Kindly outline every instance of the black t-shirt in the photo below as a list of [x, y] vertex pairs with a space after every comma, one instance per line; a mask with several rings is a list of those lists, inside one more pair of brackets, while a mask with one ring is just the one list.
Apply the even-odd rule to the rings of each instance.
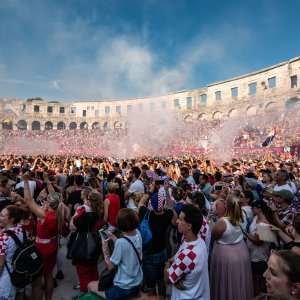
[[83, 205], [83, 200], [81, 198], [81, 194], [82, 190], [76, 190], [78, 191], [74, 191], [70, 193], [68, 198], [67, 200], [67, 204], [71, 204], [72, 206], [72, 216], [74, 213], [74, 205], [77, 204]]
[[[163, 214], [157, 214], [153, 211], [152, 210], [150, 211], [149, 220], [149, 226], [151, 230], [152, 234], [152, 240], [150, 245], [147, 250], [147, 254], [154, 254], [162, 252], [165, 248], [165, 241], [166, 233], [168, 228], [171, 223], [173, 216], [173, 212], [170, 208], [166, 210], [165, 209]], [[143, 206], [141, 206], [139, 210], [139, 215], [140, 221], [142, 221], [148, 209], [147, 207]]]

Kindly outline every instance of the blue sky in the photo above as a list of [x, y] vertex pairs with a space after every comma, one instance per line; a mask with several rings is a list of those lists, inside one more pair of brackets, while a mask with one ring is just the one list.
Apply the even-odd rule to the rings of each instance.
[[300, 0], [290, 0], [207, 1], [199, 0], [117, 0], [0, 0], [0, 97], [25, 99], [38, 96], [44, 99], [65, 102], [84, 99], [98, 100], [121, 99], [158, 95], [184, 89], [191, 89], [201, 87], [211, 83], [247, 73], [287, 60], [300, 55], [299, 22]]

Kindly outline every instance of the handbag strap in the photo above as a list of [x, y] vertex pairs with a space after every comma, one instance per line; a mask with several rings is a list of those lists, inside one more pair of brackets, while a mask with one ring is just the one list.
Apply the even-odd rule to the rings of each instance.
[[142, 261], [141, 261], [140, 257], [136, 248], [130, 239], [124, 236], [123, 236], [119, 238], [124, 238], [125, 239], [130, 243], [134, 250], [138, 258], [138, 260], [141, 266]]

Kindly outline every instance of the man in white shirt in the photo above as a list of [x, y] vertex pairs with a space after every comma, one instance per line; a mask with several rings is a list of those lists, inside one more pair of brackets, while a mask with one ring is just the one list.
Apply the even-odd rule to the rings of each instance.
[[180, 173], [183, 179], [184, 179], [190, 184], [195, 184], [195, 180], [194, 179], [190, 174], [189, 169], [187, 167], [183, 167], [180, 169]]
[[208, 270], [208, 258], [207, 249], [204, 241], [198, 234], [202, 225], [203, 216], [201, 212], [192, 205], [184, 205], [177, 221], [178, 227], [178, 231], [183, 234], [184, 239], [177, 253], [175, 254], [174, 259], [168, 261], [165, 270], [165, 280], [172, 283], [172, 292], [171, 299], [174, 300], [186, 299], [201, 300], [205, 300], [210, 299], [210, 292]]
[[[34, 193], [36, 189], [36, 182], [33, 180], [35, 176], [35, 173], [33, 172], [29, 172], [30, 177], [29, 182], [29, 186], [31, 197], [34, 201]], [[24, 188], [24, 182], [22, 181], [16, 185], [16, 189], [20, 188], [20, 187]]]
[[292, 182], [287, 182], [289, 179], [289, 174], [286, 170], [282, 169], [279, 169], [275, 174], [275, 178], [274, 178], [277, 184], [274, 187], [274, 191], [287, 190], [291, 191], [294, 195], [297, 191], [297, 189], [294, 183]]
[[134, 203], [134, 202], [131, 196], [132, 196], [133, 193], [138, 191], [144, 193], [145, 191], [143, 182], [139, 179], [141, 172], [140, 168], [136, 166], [135, 166], [133, 167], [132, 167], [130, 172], [129, 179], [131, 179], [131, 184], [128, 190], [126, 191], [125, 192], [124, 196], [125, 200], [128, 200], [127, 207], [132, 209], [136, 209], [137, 207]]

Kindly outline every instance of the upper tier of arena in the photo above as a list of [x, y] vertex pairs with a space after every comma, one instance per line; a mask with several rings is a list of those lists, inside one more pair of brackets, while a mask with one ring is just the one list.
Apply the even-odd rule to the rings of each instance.
[[4, 98], [0, 99], [0, 129], [42, 130], [53, 129], [120, 128], [126, 128], [131, 117], [135, 114], [150, 113], [162, 120], [164, 115], [171, 114], [180, 121], [190, 122], [196, 120], [228, 118], [243, 114], [250, 115], [262, 113], [274, 109], [280, 109], [296, 105], [295, 109], [299, 110], [297, 103], [300, 99], [300, 57], [296, 57], [290, 60], [244, 75], [208, 85], [197, 89], [179, 91], [165, 95], [123, 100], [87, 100], [76, 101], [66, 104], [53, 101], [45, 101], [41, 99], [10, 99]]

